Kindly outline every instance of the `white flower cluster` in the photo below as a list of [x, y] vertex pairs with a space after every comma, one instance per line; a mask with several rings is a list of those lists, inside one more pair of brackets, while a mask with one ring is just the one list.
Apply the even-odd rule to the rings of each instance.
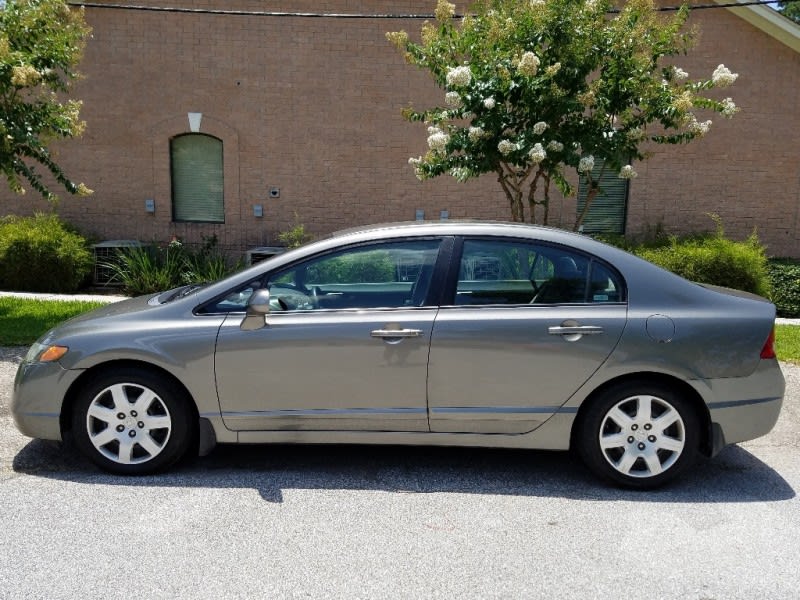
[[448, 69], [446, 80], [447, 84], [453, 87], [467, 87], [471, 82], [472, 78], [470, 68], [467, 66], [461, 66]]
[[433, 126], [428, 128], [429, 137], [427, 139], [427, 143], [433, 152], [444, 153], [446, 149], [446, 146], [450, 140], [450, 136], [438, 127]]
[[435, 12], [436, 19], [440, 21], [445, 21], [453, 17], [455, 12], [455, 5], [450, 3], [445, 0], [439, 0]]
[[692, 116], [692, 119], [688, 125], [688, 129], [698, 137], [702, 137], [707, 134], [712, 124], [712, 120], [708, 120], [704, 122], [698, 122], [696, 118]]
[[412, 157], [408, 159], [408, 164], [412, 166], [414, 169], [415, 176], [420, 180], [425, 180], [425, 175], [421, 167], [422, 161], [422, 157], [416, 158]]
[[468, 168], [464, 167], [455, 167], [450, 170], [450, 175], [458, 181], [463, 183], [472, 176], [472, 172]]
[[632, 167], [631, 165], [624, 165], [618, 175], [619, 178], [624, 179], [628, 179], [628, 180], [636, 178], [638, 174]]
[[506, 139], [504, 139], [499, 142], [498, 147], [498, 151], [504, 156], [506, 156], [517, 149], [517, 145], [514, 143]]
[[547, 156], [546, 152], [543, 147], [541, 143], [536, 143], [533, 147], [528, 154], [529, 157], [534, 164], [540, 164]]
[[673, 67], [673, 78], [677, 81], [682, 81], [688, 78], [688, 72], [679, 67]]
[[549, 142], [547, 146], [547, 149], [551, 151], [558, 152], [559, 152], [563, 151], [564, 147], [563, 143], [554, 140], [550, 142]]
[[712, 75], [712, 81], [716, 87], [727, 87], [734, 83], [738, 77], [738, 74], [732, 72], [721, 63], [714, 71]]
[[446, 105], [455, 108], [459, 108], [462, 104], [460, 93], [453, 91], [446, 93], [445, 97], [445, 101]]
[[539, 8], [545, 6], [546, 2], [546, 0], [530, 0], [529, 4], [531, 8]]
[[730, 97], [728, 97], [722, 101], [722, 107], [721, 114], [728, 118], [734, 117], [732, 116], [740, 110], [735, 104]]
[[491, 110], [492, 109], [496, 106], [496, 102], [494, 98], [492, 97], [487, 97], [489, 98], [484, 99], [483, 103], [484, 107]]
[[533, 127], [533, 132], [537, 135], [541, 135], [548, 127], [547, 123], [541, 121], [536, 123]]
[[627, 138], [631, 141], [637, 142], [645, 140], [646, 135], [641, 127], [632, 127], [626, 134]]
[[485, 134], [484, 130], [480, 127], [470, 127], [468, 131], [468, 139], [473, 143], [478, 141], [483, 138]]
[[590, 172], [594, 167], [594, 158], [591, 154], [580, 159], [579, 164], [577, 169], [579, 173], [583, 173]]
[[586, 3], [586, 8], [591, 11], [595, 9], [597, 7], [598, 1], [599, 0], [587, 0]]
[[522, 56], [517, 67], [521, 74], [531, 77], [536, 75], [540, 64], [540, 60], [533, 52], [527, 51]]

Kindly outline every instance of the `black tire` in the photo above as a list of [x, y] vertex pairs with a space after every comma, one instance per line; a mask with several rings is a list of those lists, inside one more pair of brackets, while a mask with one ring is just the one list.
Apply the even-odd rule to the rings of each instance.
[[672, 388], [643, 381], [631, 381], [608, 389], [593, 399], [579, 422], [574, 440], [582, 460], [593, 473], [602, 478], [628, 488], [651, 489], [661, 486], [677, 477], [696, 461], [700, 444], [700, 420], [693, 404]]
[[190, 399], [182, 388], [168, 379], [146, 370], [129, 367], [110, 370], [93, 377], [80, 391], [72, 410], [72, 435], [79, 450], [102, 469], [112, 473], [130, 475], [144, 475], [164, 470], [184, 457], [196, 438], [197, 425]]

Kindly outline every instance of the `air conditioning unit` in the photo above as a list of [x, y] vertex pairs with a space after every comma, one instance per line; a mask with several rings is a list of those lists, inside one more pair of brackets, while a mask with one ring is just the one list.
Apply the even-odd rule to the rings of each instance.
[[286, 251], [286, 247], [276, 246], [263, 246], [261, 247], [253, 248], [245, 252], [245, 261], [248, 266], [250, 266], [284, 252]]
[[112, 266], [118, 259], [120, 252], [127, 249], [144, 246], [139, 240], [109, 240], [93, 245], [94, 257], [94, 272], [93, 283], [100, 286], [119, 285], [119, 283], [112, 281], [114, 275]]

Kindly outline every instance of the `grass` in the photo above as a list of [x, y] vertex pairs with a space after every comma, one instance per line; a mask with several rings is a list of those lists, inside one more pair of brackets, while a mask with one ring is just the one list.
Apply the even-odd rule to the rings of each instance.
[[[30, 345], [45, 332], [57, 324], [82, 313], [104, 305], [103, 303], [78, 301], [49, 301], [28, 299], [13, 297], [0, 297], [0, 346], [19, 346]], [[776, 351], [780, 360], [796, 363], [800, 363], [800, 326], [786, 325], [777, 325], [776, 330]]]
[[776, 352], [780, 360], [800, 364], [800, 326], [788, 325], [778, 325], [776, 328]]
[[38, 337], [59, 323], [80, 314], [104, 305], [103, 303], [79, 301], [49, 301], [29, 299], [14, 297], [0, 297], [0, 346], [23, 346], [32, 344]]

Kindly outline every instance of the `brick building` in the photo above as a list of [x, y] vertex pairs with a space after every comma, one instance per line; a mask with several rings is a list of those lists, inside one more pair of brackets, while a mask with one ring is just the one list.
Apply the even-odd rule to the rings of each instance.
[[[70, 177], [96, 190], [90, 198], [63, 197], [57, 210], [64, 218], [99, 239], [169, 240], [173, 235], [192, 242], [215, 233], [223, 246], [239, 251], [276, 243], [276, 234], [300, 221], [316, 235], [359, 224], [414, 219], [419, 211], [436, 220], [444, 210], [453, 218], [508, 219], [508, 206], [494, 176], [460, 184], [446, 177], [419, 183], [406, 160], [425, 151], [424, 126], [404, 122], [399, 111], [411, 102], [418, 107], [440, 103], [441, 93], [425, 73], [407, 65], [384, 37], [386, 31], [419, 31], [421, 19], [375, 17], [432, 13], [434, 0], [224, 0], [138, 0], [126, 4], [105, 0], [87, 3], [84, 16], [94, 31], [80, 69], [86, 77], [75, 86], [73, 96], [83, 100], [87, 128], [83, 138], [55, 145], [57, 159]], [[800, 87], [800, 28], [767, 7], [754, 6], [693, 11], [690, 22], [702, 32], [693, 51], [679, 62], [691, 74], [709, 73], [722, 62], [741, 75], [730, 93], [742, 111], [732, 120], [717, 119], [709, 136], [686, 146], [656, 148], [652, 159], [636, 165], [639, 176], [622, 197], [622, 225], [631, 234], [658, 226], [672, 232], [713, 228], [707, 213], [719, 214], [729, 235], [742, 238], [756, 228], [772, 254], [800, 256], [800, 171], [798, 91]], [[180, 170], [184, 153], [206, 162], [213, 195], [197, 205], [191, 191], [193, 177]], [[0, 213], [28, 214], [48, 207], [30, 194], [20, 199], [1, 189]], [[567, 226], [574, 221], [576, 198], [555, 201], [555, 222]], [[165, 5], [177, 10], [151, 10]]]

